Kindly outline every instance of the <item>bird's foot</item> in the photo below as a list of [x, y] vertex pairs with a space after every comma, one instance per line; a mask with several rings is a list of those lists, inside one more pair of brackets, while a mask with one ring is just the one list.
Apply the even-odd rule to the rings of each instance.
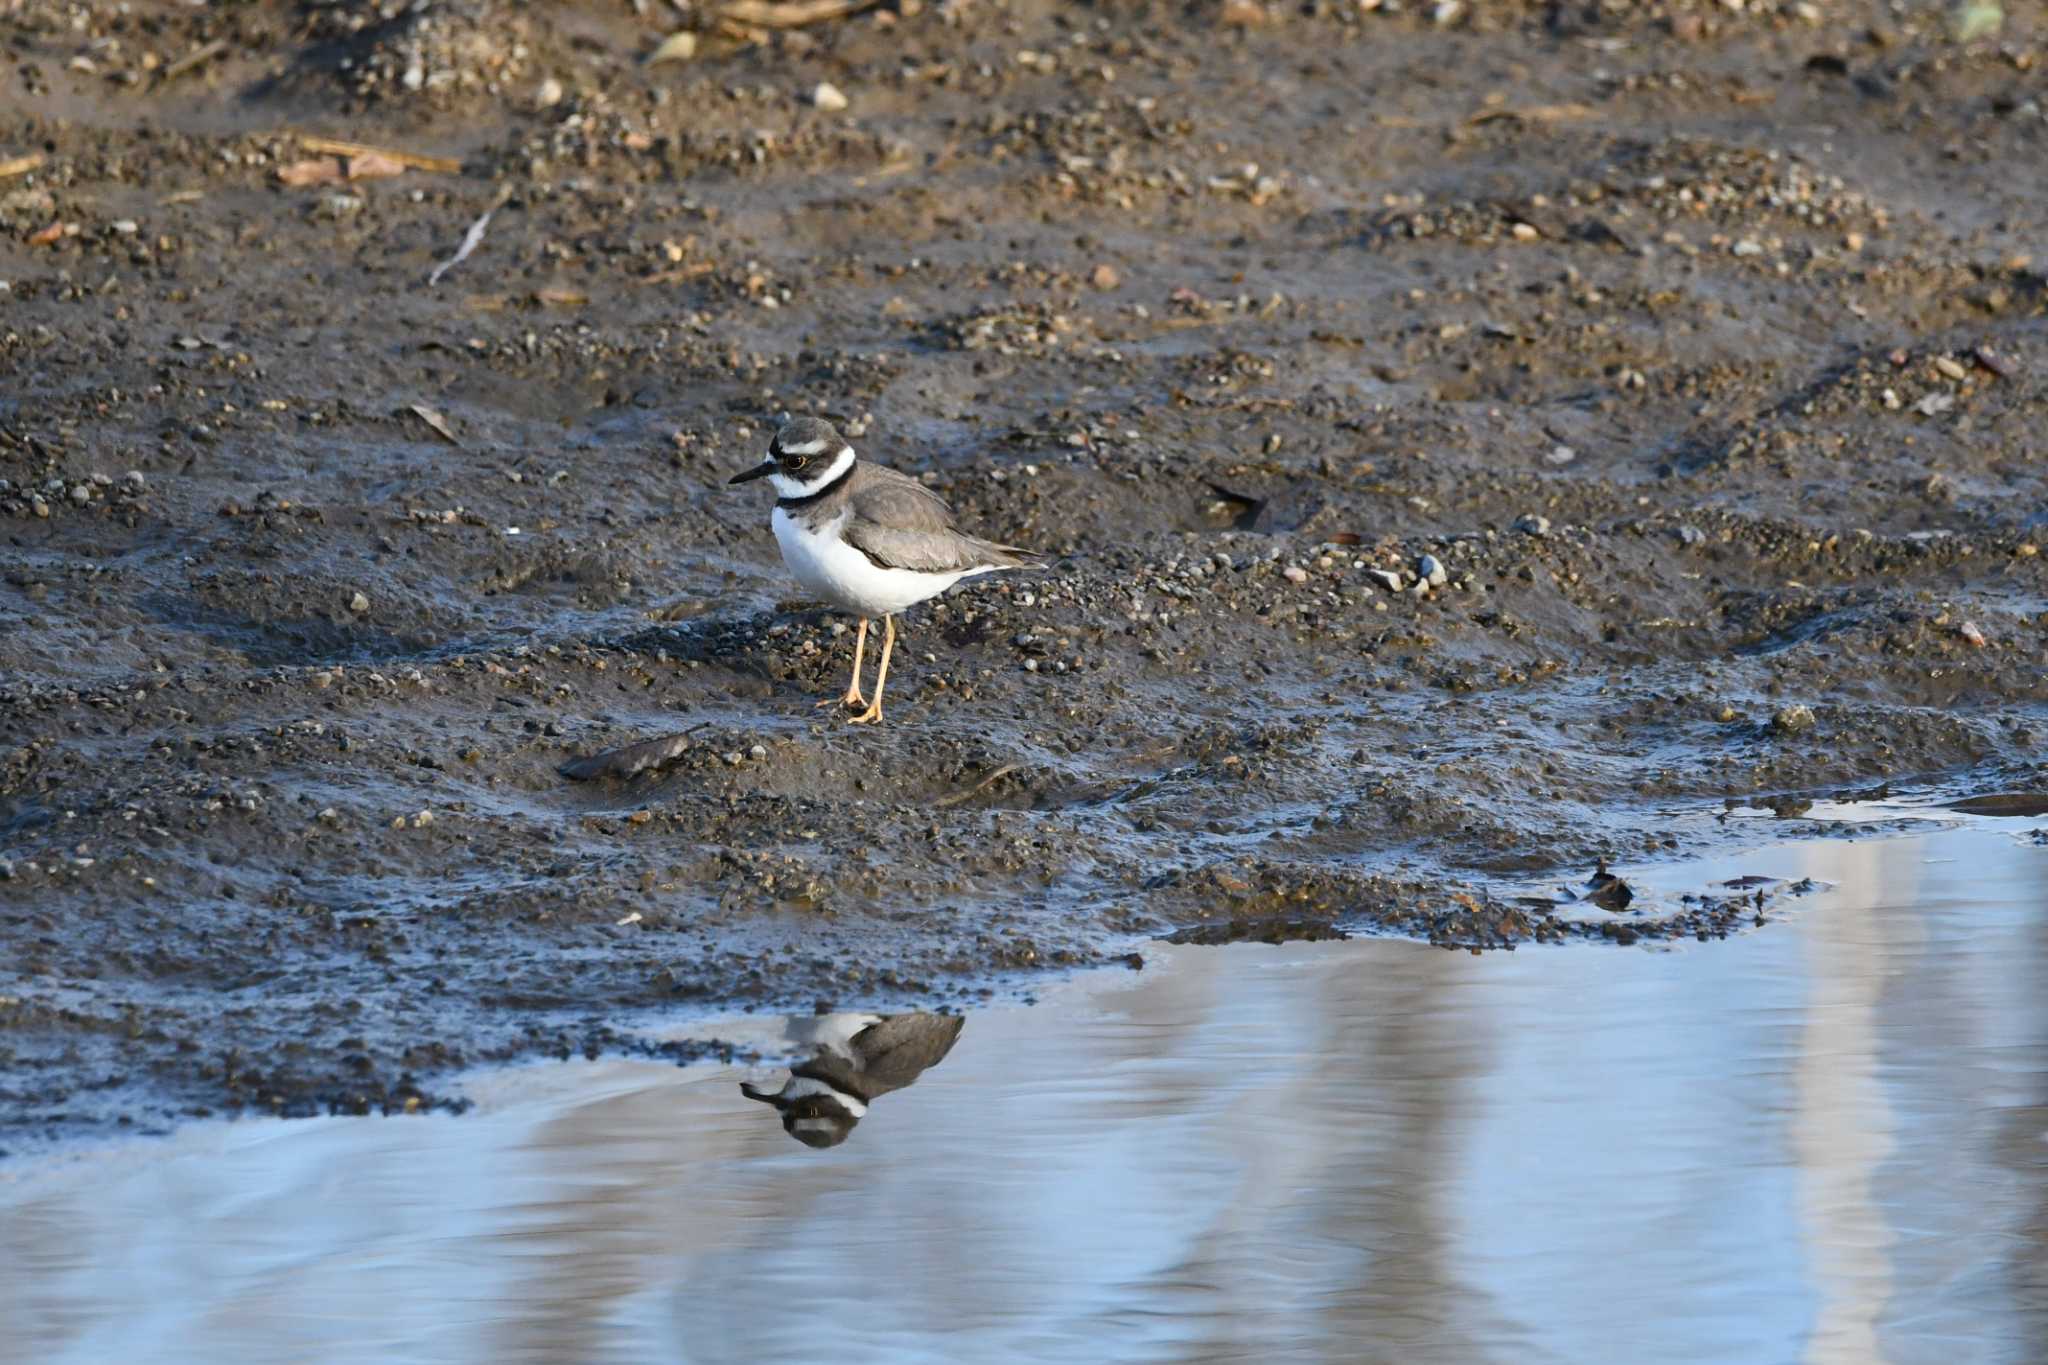
[[844, 707], [864, 706], [868, 704], [863, 694], [857, 689], [851, 689], [842, 697], [829, 697], [815, 703], [816, 709], [823, 709], [837, 706]]
[[879, 723], [883, 717], [881, 700], [879, 696], [863, 712], [849, 718], [849, 722], [855, 724], [866, 724]]

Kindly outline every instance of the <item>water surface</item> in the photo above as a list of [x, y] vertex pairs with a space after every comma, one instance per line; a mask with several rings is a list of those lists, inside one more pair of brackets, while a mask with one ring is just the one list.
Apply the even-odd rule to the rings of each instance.
[[[182, 1360], [719, 1361], [740, 1360], [2035, 1361], [2048, 1349], [2048, 1016], [2048, 849], [2027, 840], [2028, 821], [1995, 820], [1901, 838], [1819, 841], [1651, 875], [1672, 890], [1746, 873], [1826, 883], [1738, 940], [1665, 949], [1566, 948], [1472, 955], [1395, 941], [1158, 950], [1142, 973], [1100, 973], [1049, 992], [1040, 1006], [974, 1013], [944, 1058], [873, 1101], [840, 1145], [813, 1151], [735, 1084], [781, 1085], [782, 1070], [612, 1061], [525, 1068], [475, 1079], [468, 1116], [205, 1123], [170, 1138], [16, 1161], [0, 1168], [0, 1356], [33, 1361]], [[770, 1039], [787, 1021], [756, 1019], [720, 1032]]]

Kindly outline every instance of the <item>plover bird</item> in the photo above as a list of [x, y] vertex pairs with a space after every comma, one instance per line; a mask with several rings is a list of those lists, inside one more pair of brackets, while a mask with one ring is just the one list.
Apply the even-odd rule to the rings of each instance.
[[[864, 461], [830, 424], [814, 418], [796, 418], [777, 430], [763, 462], [730, 478], [732, 485], [768, 477], [780, 495], [770, 520], [786, 565], [800, 584], [826, 602], [859, 618], [851, 682], [846, 693], [817, 705], [865, 706], [853, 723], [881, 721], [883, 691], [895, 637], [893, 615], [941, 593], [964, 578], [1038, 562], [1033, 552], [968, 535], [957, 529], [947, 503], [912, 478]], [[869, 621], [880, 616], [885, 637], [872, 704], [861, 693], [860, 676]]]
[[786, 1132], [798, 1141], [816, 1149], [841, 1144], [879, 1096], [907, 1087], [947, 1055], [965, 1025], [962, 1016], [912, 1012], [886, 1016], [842, 1012], [791, 1021], [791, 1040], [810, 1049], [811, 1056], [791, 1068], [790, 1079], [777, 1091], [766, 1091], [744, 1081], [739, 1084], [744, 1096], [775, 1106]]

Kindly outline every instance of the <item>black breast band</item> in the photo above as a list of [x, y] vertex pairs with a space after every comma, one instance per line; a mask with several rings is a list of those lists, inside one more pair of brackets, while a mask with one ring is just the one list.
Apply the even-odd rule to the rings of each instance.
[[816, 491], [800, 497], [779, 497], [776, 503], [776, 507], [783, 510], [799, 510], [815, 504], [833, 492], [850, 477], [857, 461], [849, 461], [845, 470]]

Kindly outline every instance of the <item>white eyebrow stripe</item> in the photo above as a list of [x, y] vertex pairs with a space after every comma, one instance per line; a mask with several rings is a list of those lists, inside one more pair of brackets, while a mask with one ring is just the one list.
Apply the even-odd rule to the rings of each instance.
[[828, 443], [823, 440], [813, 440], [802, 444], [778, 447], [783, 453], [809, 456], [820, 453], [826, 448]]

